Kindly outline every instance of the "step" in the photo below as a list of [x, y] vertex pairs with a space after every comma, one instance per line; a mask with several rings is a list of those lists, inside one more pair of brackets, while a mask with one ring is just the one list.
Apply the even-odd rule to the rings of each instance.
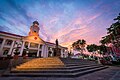
[[2, 76], [9, 77], [76, 77], [84, 75], [90, 73], [104, 69], [109, 68], [107, 67], [103, 67], [105, 66], [101, 67], [100, 67], [92, 69], [84, 70], [79, 72], [69, 73], [7, 73], [9, 72], [4, 73], [4, 75]]
[[72, 73], [81, 71], [95, 68], [104, 67], [102, 66], [90, 66], [86, 67], [79, 68], [69, 69], [56, 69], [42, 70], [12, 70], [11, 73]]
[[[73, 69], [80, 68], [92, 66], [99, 66], [97, 65], [68, 65], [64, 67], [51, 68], [46, 69], [42, 68], [31, 68], [27, 69], [27, 71], [30, 70], [50, 70], [48, 69], [52, 70], [56, 69], [55, 70], [57, 69], [62, 70], [66, 70], [70, 69], [68, 70]], [[15, 68], [14, 68], [10, 71], [15, 71], [17, 70]], [[23, 68], [22, 70], [20, 70], [21, 72], [23, 70], [24, 71], [24, 70]], [[19, 71], [19, 70], [18, 70], [16, 71]], [[26, 71], [26, 68], [25, 69]]]
[[87, 74], [97, 71], [98, 71], [108, 68], [107, 66], [102, 66], [104, 67], [101, 67], [93, 69], [86, 70], [81, 72], [75, 73], [76, 77], [77, 77]]

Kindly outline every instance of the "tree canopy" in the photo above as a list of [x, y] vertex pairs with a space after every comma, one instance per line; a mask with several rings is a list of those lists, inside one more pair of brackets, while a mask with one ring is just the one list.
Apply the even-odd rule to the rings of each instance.
[[105, 45], [106, 44], [112, 43], [114, 46], [119, 47], [120, 47], [120, 12], [119, 15], [114, 19], [115, 23], [114, 23], [108, 28], [107, 29], [107, 35], [103, 37], [102, 36], [102, 40], [100, 40], [100, 43]]

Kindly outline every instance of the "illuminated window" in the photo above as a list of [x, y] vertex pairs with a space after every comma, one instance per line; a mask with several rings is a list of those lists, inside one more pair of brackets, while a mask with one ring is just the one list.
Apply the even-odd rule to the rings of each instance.
[[28, 45], [28, 42], [25, 42], [24, 48], [25, 47], [29, 46]]
[[30, 47], [34, 48], [38, 48], [38, 44], [34, 43], [32, 43], [31, 42]]

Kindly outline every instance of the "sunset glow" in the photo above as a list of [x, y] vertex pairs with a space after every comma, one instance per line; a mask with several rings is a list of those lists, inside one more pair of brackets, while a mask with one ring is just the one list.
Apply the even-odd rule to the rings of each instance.
[[107, 28], [113, 23], [113, 19], [117, 16], [120, 10], [120, 0], [0, 0], [0, 30], [25, 36], [28, 35], [29, 29], [31, 25], [30, 25], [33, 21], [37, 20], [40, 23], [39, 28], [40, 26], [40, 31], [39, 33], [41, 38], [46, 41], [51, 42], [55, 42], [56, 39], [58, 39], [60, 44], [64, 46], [68, 46], [72, 44], [72, 42], [76, 41], [78, 39], [85, 39], [87, 43], [87, 44], [92, 43], [94, 43], [99, 44], [99, 40], [100, 40], [102, 36], [106, 35], [106, 28]]

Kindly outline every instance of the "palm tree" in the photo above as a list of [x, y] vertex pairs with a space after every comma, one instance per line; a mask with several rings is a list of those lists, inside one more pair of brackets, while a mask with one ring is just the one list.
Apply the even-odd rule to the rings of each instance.
[[86, 42], [83, 38], [82, 40], [78, 40], [76, 43], [78, 44], [81, 49], [81, 52], [83, 52]]
[[73, 42], [72, 46], [74, 50], [75, 49], [81, 52], [81, 56], [82, 54], [84, 59], [83, 51], [85, 50], [85, 46], [86, 42], [84, 39], [80, 39], [78, 40], [74, 42]]
[[85, 46], [86, 42], [84, 39], [79, 39], [76, 43], [78, 44], [78, 48], [81, 52], [81, 54], [83, 57], [84, 59], [84, 55], [83, 51], [85, 50]]
[[78, 44], [75, 42], [72, 44], [72, 46], [75, 50], [76, 49]]

